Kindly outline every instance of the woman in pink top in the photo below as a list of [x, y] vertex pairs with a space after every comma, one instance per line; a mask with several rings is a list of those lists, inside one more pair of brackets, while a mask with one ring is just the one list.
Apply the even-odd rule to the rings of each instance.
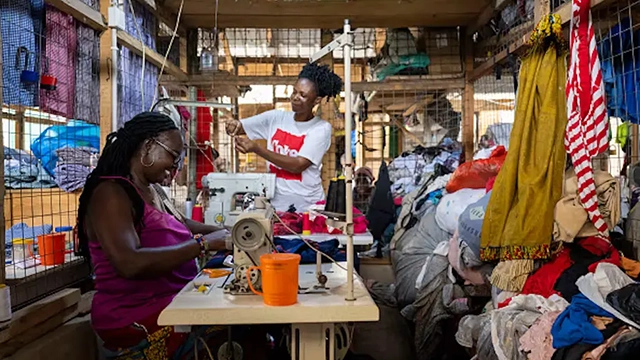
[[[228, 248], [228, 230], [187, 220], [182, 222], [165, 212], [160, 204], [155, 204], [151, 184], [160, 183], [178, 167], [183, 158], [184, 145], [181, 132], [170, 118], [163, 114], [146, 112], [138, 114], [115, 133], [110, 134], [96, 168], [89, 176], [79, 201], [78, 220], [78, 234], [81, 251], [90, 259], [94, 269], [96, 294], [92, 306], [92, 325], [102, 340], [109, 359], [190, 359], [197, 338], [210, 339], [215, 354], [219, 341], [225, 340], [218, 328], [199, 328], [190, 334], [175, 333], [172, 327], [158, 327], [157, 317], [180, 290], [197, 275], [196, 258], [208, 252]], [[254, 343], [253, 348], [260, 348], [259, 343]]]

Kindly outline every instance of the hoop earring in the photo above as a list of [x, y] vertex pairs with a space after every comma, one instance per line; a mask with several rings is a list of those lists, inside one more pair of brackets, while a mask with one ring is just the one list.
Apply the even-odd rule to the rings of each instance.
[[150, 167], [154, 165], [155, 161], [156, 160], [151, 160], [153, 161], [149, 164], [146, 164], [144, 161], [144, 157], [146, 156], [143, 156], [145, 155], [141, 156], [140, 161], [141, 165], [145, 167]]

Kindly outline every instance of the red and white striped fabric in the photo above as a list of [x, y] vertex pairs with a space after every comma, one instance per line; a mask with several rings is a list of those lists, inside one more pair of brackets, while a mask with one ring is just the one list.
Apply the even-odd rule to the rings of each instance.
[[592, 222], [600, 233], [608, 235], [608, 228], [598, 208], [598, 202], [591, 161], [593, 157], [608, 149], [608, 124], [604, 91], [604, 85], [596, 45], [590, 10], [590, 0], [572, 0], [572, 13], [570, 33], [570, 63], [566, 88], [568, 116], [568, 123], [565, 136], [565, 148], [570, 155], [577, 175], [579, 197]]

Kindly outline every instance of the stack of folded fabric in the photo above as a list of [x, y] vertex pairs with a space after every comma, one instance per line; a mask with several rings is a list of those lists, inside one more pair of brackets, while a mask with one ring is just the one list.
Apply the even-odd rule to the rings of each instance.
[[64, 147], [56, 150], [58, 158], [57, 166], [54, 171], [56, 176], [55, 180], [59, 187], [67, 192], [72, 192], [82, 188], [85, 183], [87, 178], [91, 171], [91, 156], [98, 153], [98, 149], [87, 147]]

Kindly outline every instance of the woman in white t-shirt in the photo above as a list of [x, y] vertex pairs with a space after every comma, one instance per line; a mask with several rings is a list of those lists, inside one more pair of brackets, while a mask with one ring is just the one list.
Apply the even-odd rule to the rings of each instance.
[[[229, 120], [226, 125], [226, 132], [233, 136], [246, 134], [248, 137], [235, 137], [235, 148], [242, 153], [254, 153], [268, 161], [269, 172], [276, 174], [276, 184], [275, 195], [271, 202], [277, 211], [286, 211], [293, 205], [297, 212], [304, 212], [312, 205], [324, 198], [321, 175], [322, 160], [331, 143], [332, 127], [328, 122], [315, 116], [313, 109], [325, 98], [333, 98], [341, 92], [342, 80], [325, 65], [306, 64], [299, 75], [290, 98], [293, 111], [271, 110], [243, 120]], [[254, 143], [257, 139], [267, 140], [267, 148]]]

